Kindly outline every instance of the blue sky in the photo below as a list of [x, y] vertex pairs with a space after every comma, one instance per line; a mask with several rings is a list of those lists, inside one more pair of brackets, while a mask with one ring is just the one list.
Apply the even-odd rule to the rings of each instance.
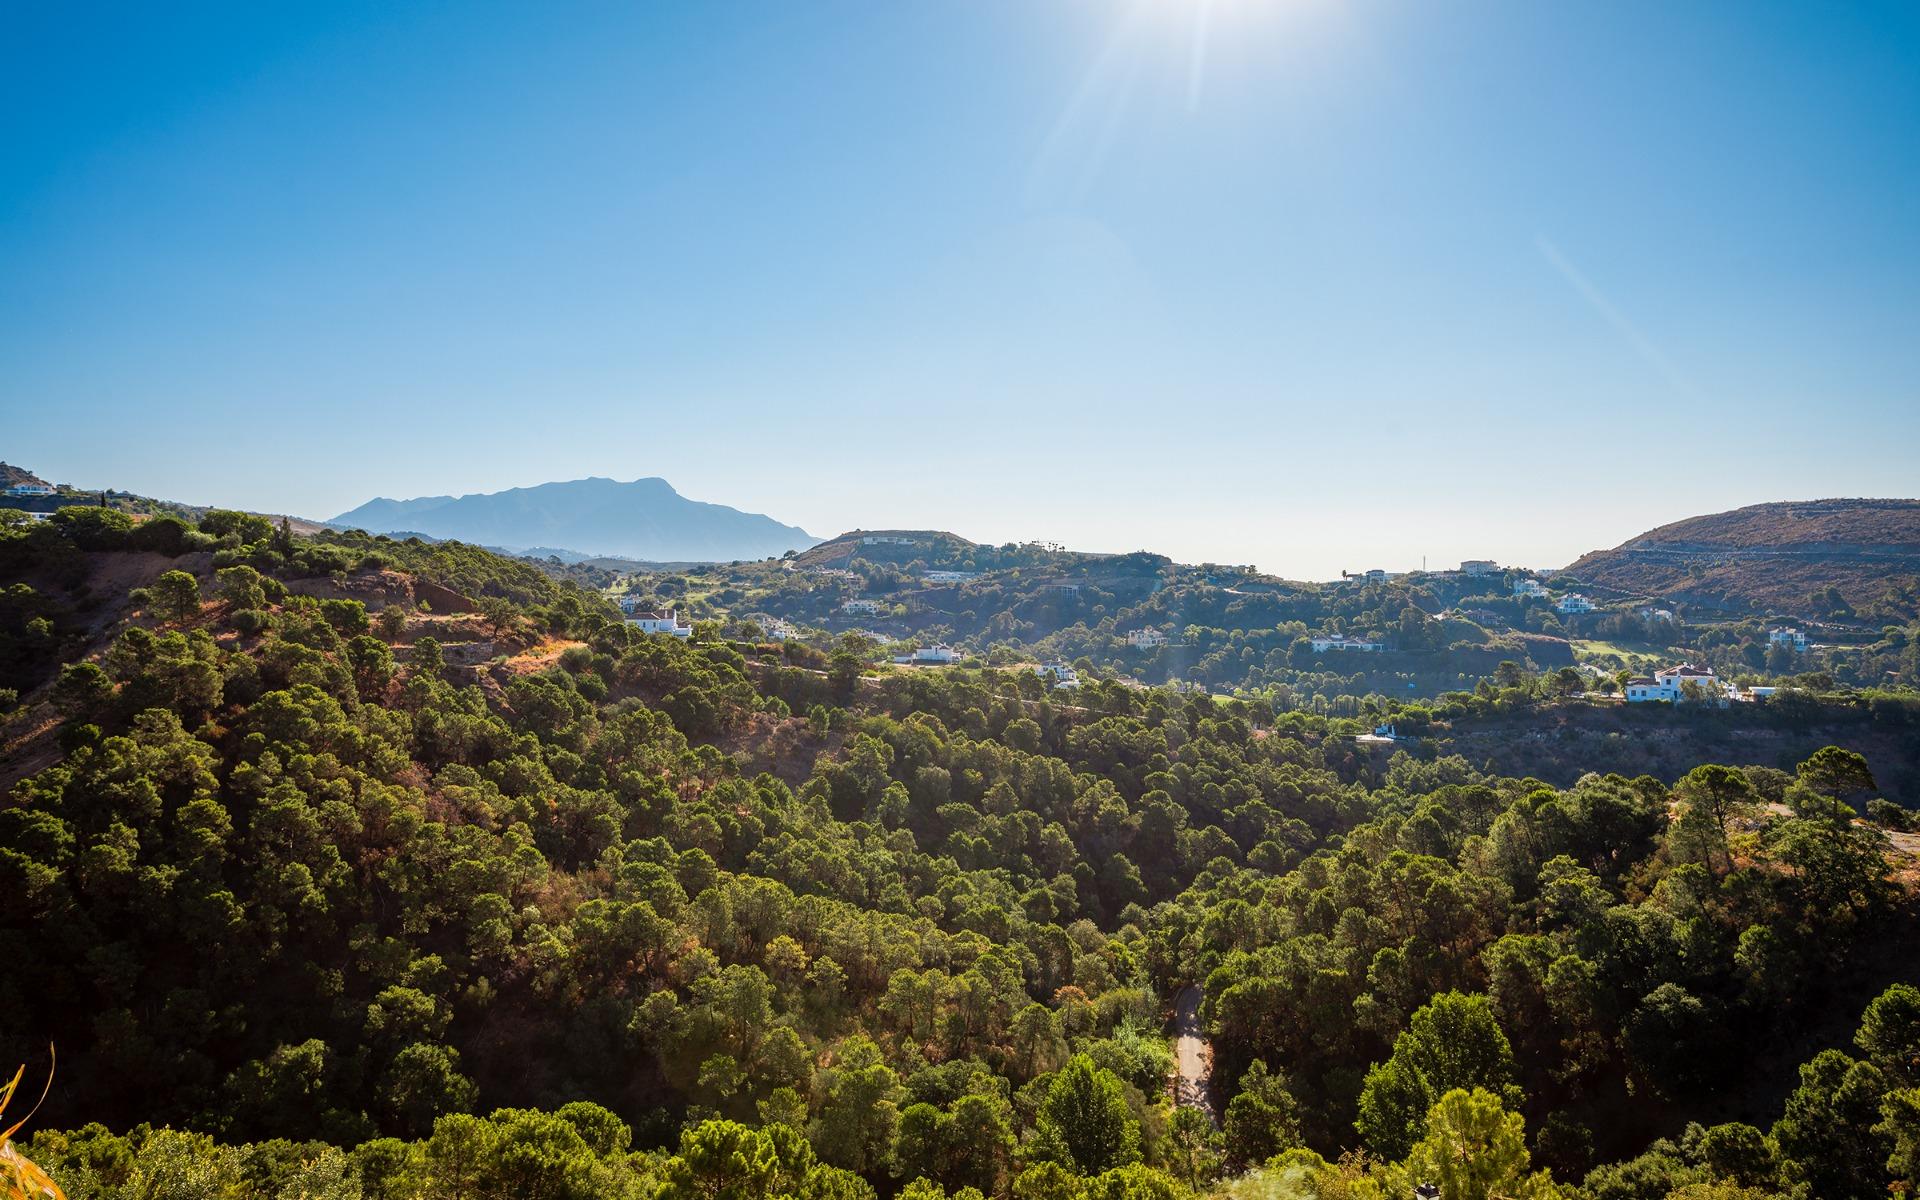
[[56, 478], [196, 501], [326, 517], [371, 497], [478, 491], [588, 475], [667, 477], [687, 495], [766, 512], [824, 535], [855, 526], [945, 527], [987, 541], [1040, 537], [1094, 550], [1143, 548], [1310, 577], [1479, 556], [1551, 566], [1673, 518], [1771, 499], [1920, 492], [1920, 8], [1912, 4], [1373, 2], [1365, 0], [968, 0], [857, 4], [781, 2], [705, 5], [31, 5], [10, 12], [0, 60], [0, 456]]

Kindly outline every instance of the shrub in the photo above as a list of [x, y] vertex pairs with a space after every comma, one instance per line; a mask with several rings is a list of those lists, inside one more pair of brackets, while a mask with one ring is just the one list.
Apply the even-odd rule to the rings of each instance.
[[246, 635], [258, 635], [271, 628], [273, 619], [271, 613], [260, 609], [238, 609], [229, 614], [228, 621], [231, 627]]

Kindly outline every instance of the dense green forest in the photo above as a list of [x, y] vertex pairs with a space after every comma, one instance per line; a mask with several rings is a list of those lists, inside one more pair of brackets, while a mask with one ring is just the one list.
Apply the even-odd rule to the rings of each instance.
[[[1907, 813], [1884, 802], [1873, 760], [1837, 747], [1813, 750], [1791, 770], [1737, 761], [1654, 775], [1611, 765], [1555, 785], [1457, 754], [1366, 752], [1350, 737], [1359, 720], [1097, 678], [1066, 696], [1023, 670], [874, 671], [849, 650], [639, 635], [600, 593], [468, 546], [339, 534], [310, 539], [242, 513], [134, 518], [105, 509], [66, 509], [51, 522], [0, 524], [7, 746], [0, 774], [0, 1059], [55, 1078], [20, 1147], [73, 1197], [569, 1197], [1048, 1200], [1407, 1196], [1427, 1182], [1450, 1200], [1514, 1197], [1852, 1200], [1907, 1189], [1920, 1175], [1920, 928]], [[1172, 1104], [1168, 1022], [1175, 994], [1197, 984], [1212, 1048], [1211, 1111]], [[1907, 699], [1861, 716], [1911, 736]]]

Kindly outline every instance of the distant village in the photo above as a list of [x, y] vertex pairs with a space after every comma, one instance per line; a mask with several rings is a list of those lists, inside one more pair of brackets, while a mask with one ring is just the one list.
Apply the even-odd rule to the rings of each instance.
[[[785, 567], [790, 575], [812, 581], [808, 588], [841, 588], [829, 611], [804, 620], [763, 611], [748, 618], [756, 635], [773, 644], [859, 635], [875, 646], [892, 646], [882, 661], [897, 668], [941, 668], [988, 659], [942, 637], [916, 639], [910, 631], [942, 603], [965, 607], [974, 588], [994, 584], [1068, 605], [1081, 601], [1082, 590], [1101, 581], [1083, 571], [992, 570], [943, 562], [924, 535], [873, 532], [844, 540], [856, 548], [837, 558]], [[1673, 609], [1630, 599], [1601, 600], [1523, 569], [1508, 568], [1491, 559], [1471, 559], [1449, 571], [1395, 572], [1379, 569], [1343, 573], [1343, 583], [1365, 586], [1399, 580], [1484, 581], [1521, 608], [1541, 604], [1566, 624], [1568, 638], [1578, 638], [1575, 622], [1629, 616], [1651, 629], [1680, 627]], [[1574, 663], [1587, 685], [1576, 693], [1599, 703], [1728, 705], [1764, 701], [1780, 690], [1778, 685], [1724, 680], [1711, 665], [1682, 658], [1654, 668], [1641, 656], [1639, 670], [1608, 673], [1582, 660]], [[1404, 659], [1390, 628], [1384, 637], [1337, 624], [1333, 628], [1307, 632], [1301, 641], [1315, 662]], [[630, 594], [617, 597], [627, 623], [643, 634], [690, 639], [694, 626], [675, 609]], [[1114, 644], [1146, 661], [1185, 648], [1181, 625], [1139, 624], [1113, 630]], [[1204, 568], [1201, 581], [1239, 595], [1260, 595], [1263, 581], [1252, 567]], [[1087, 663], [1055, 658], [1022, 666], [1060, 691], [1080, 688]], [[1779, 624], [1766, 631], [1766, 647], [1799, 658], [1817, 649], [1799, 627]], [[872, 566], [860, 557], [861, 550], [907, 561], [908, 571], [895, 567], [885, 595], [867, 594]], [[1497, 629], [1511, 627], [1507, 620], [1473, 606], [1425, 614], [1429, 621], [1479, 621]], [[1061, 553], [1057, 545], [1027, 542], [1017, 549], [1043, 555]], [[1451, 594], [1485, 596], [1489, 593], [1458, 586]], [[1382, 744], [1394, 739], [1391, 729], [1371, 735]], [[895, 633], [877, 632], [870, 624], [895, 627]], [[916, 580], [920, 589], [901, 585]]]

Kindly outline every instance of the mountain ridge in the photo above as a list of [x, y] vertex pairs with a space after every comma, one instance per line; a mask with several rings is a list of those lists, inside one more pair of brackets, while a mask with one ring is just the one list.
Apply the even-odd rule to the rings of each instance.
[[808, 548], [819, 541], [801, 528], [724, 505], [687, 499], [660, 476], [621, 481], [595, 476], [461, 496], [438, 495], [399, 500], [380, 496], [331, 519], [326, 524], [376, 533], [415, 533], [476, 544], [519, 549], [564, 546], [583, 555], [608, 555], [660, 561], [726, 561], [765, 558]]

